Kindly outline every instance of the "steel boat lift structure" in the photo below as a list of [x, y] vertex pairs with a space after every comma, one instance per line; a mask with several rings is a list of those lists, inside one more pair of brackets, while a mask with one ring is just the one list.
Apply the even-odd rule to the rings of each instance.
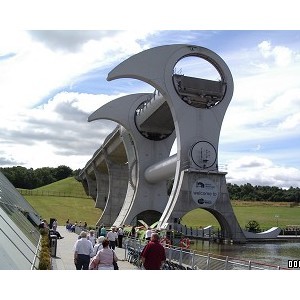
[[[233, 94], [234, 83], [230, 70], [222, 58], [209, 49], [193, 45], [176, 44], [152, 48], [134, 55], [121, 63], [108, 74], [108, 81], [123, 78], [130, 78], [140, 80], [152, 86], [156, 92], [132, 94], [114, 100], [101, 107], [88, 117], [89, 122], [101, 119], [113, 120], [119, 124], [80, 173], [80, 177], [89, 195], [95, 198], [96, 204], [103, 212], [97, 224], [101, 223], [118, 226], [135, 222], [139, 219], [143, 219], [149, 224], [158, 220], [158, 228], [172, 230], [176, 227], [183, 215], [196, 208], [202, 208], [214, 215], [221, 227], [221, 235], [232, 242], [243, 243], [250, 239], [276, 238], [280, 231], [279, 227], [273, 228], [264, 233], [257, 234], [249, 233], [241, 228], [232, 209], [226, 183], [225, 172], [219, 171], [218, 160], [218, 146], [221, 127], [224, 116]], [[221, 79], [216, 81], [207, 79], [185, 76], [174, 72], [175, 64], [187, 57], [194, 57], [204, 60], [213, 66]], [[174, 180], [172, 191], [168, 194], [167, 181], [173, 177]], [[170, 151], [176, 138], [177, 154], [170, 156]]]

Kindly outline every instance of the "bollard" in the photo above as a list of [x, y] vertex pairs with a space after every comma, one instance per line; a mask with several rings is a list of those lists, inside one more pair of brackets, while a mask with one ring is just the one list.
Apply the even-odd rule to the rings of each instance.
[[56, 257], [57, 247], [57, 236], [55, 235], [50, 235], [50, 251], [51, 257]]

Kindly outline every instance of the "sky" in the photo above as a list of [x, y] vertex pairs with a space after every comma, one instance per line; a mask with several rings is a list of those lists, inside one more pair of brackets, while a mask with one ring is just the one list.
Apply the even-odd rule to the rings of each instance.
[[[239, 184], [267, 185], [285, 188], [300, 186], [300, 162], [299, 158], [300, 138], [300, 82], [298, 78], [300, 73], [300, 30], [294, 29], [297, 11], [289, 9], [289, 17], [283, 18], [286, 7], [272, 8], [272, 13], [268, 15], [270, 21], [266, 22], [263, 6], [260, 2], [259, 10], [255, 7], [256, 0], [241, 7], [234, 2], [234, 10], [230, 1], [220, 10], [215, 10], [214, 0], [200, 10], [208, 12], [213, 10], [213, 22], [209, 13], [198, 14], [196, 10], [189, 10], [189, 17], [183, 20], [178, 17], [182, 12], [178, 7], [155, 1], [149, 6], [143, 8], [132, 16], [123, 2], [118, 2], [118, 10], [114, 10], [114, 15], [105, 12], [111, 11], [117, 3], [110, 3], [93, 10], [95, 1], [90, 1], [89, 14], [85, 14], [88, 6], [78, 7], [71, 1], [76, 8], [70, 13], [64, 13], [69, 8], [67, 0], [57, 9], [53, 2], [41, 5], [39, 1], [30, 0], [26, 5], [22, 1], [16, 10], [14, 1], [10, 1], [0, 13], [0, 167], [23, 166], [27, 168], [54, 167], [66, 165], [73, 169], [82, 169], [116, 124], [105, 120], [88, 123], [88, 116], [104, 104], [123, 95], [141, 92], [153, 92], [154, 88], [138, 80], [121, 79], [110, 81], [106, 80], [108, 73], [125, 59], [139, 52], [153, 47], [170, 44], [192, 44], [208, 48], [223, 58], [232, 73], [234, 84], [234, 92], [223, 122], [219, 142], [218, 161], [222, 170], [227, 172], [227, 182]], [[30, 10], [29, 3], [33, 3], [36, 10]], [[190, 5], [200, 2], [191, 0]]]
[[52, 167], [66, 165], [74, 170], [83, 168], [116, 124], [108, 121], [87, 122], [88, 116], [104, 104], [123, 95], [139, 92], [152, 92], [155, 88], [137, 80], [120, 79], [107, 82], [107, 73], [125, 59], [139, 52], [157, 46], [171, 44], [192, 44], [208, 48], [222, 57], [231, 71], [234, 82], [234, 93], [223, 122], [219, 144], [219, 164], [227, 173], [227, 181], [236, 184], [270, 185], [284, 188], [300, 186], [300, 161], [299, 157], [300, 141], [300, 31], [293, 30], [130, 30], [13, 30], [5, 33], [1, 32], [0, 47], [0, 167], [23, 166], [27, 168]]

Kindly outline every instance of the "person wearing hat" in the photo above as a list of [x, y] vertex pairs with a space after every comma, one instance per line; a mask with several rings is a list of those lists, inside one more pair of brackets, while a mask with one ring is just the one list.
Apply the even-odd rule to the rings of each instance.
[[101, 236], [97, 238], [96, 243], [94, 246], [93, 250], [93, 254], [92, 252], [91, 257], [94, 257], [98, 252], [100, 250], [103, 248], [102, 243], [105, 238], [104, 236]]
[[148, 241], [150, 241], [152, 232], [152, 229], [149, 227], [148, 227], [145, 233], [145, 239]]
[[94, 230], [90, 230], [87, 236], [87, 239], [91, 241], [94, 248], [94, 246], [96, 241], [95, 232]]
[[108, 239], [109, 243], [109, 248], [111, 248], [111, 249], [115, 250], [116, 245], [116, 241], [117, 241], [118, 237], [115, 226], [110, 229], [112, 230], [108, 232], [106, 238]]
[[119, 227], [117, 232], [118, 238], [118, 247], [121, 248], [122, 248], [123, 241], [124, 231], [123, 232], [124, 224], [123, 227]]

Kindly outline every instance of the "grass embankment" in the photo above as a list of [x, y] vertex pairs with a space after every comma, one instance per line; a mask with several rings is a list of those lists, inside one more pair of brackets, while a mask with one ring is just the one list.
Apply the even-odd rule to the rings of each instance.
[[[24, 195], [25, 198], [30, 204], [42, 217], [49, 221], [50, 218], [56, 218], [59, 225], [64, 225], [67, 219], [69, 218], [71, 222], [82, 222], [82, 224], [86, 221], [89, 226], [95, 226], [102, 212], [101, 210], [95, 207], [95, 201], [91, 198], [86, 196], [82, 184], [72, 177], [47, 185], [33, 190], [32, 189], [30, 195]], [[53, 194], [66, 195], [74, 195], [72, 196], [47, 196], [53, 192], [56, 192]]]
[[[286, 202], [276, 202], [244, 201], [232, 201], [233, 210], [239, 223], [243, 229], [250, 220], [255, 220], [259, 223], [261, 228], [264, 229], [270, 228], [274, 226], [284, 227], [287, 225], [300, 225], [300, 207], [296, 206], [294, 207], [290, 207], [290, 204]], [[199, 226], [203, 226], [212, 225], [218, 227], [220, 226], [217, 221], [212, 214], [202, 209], [197, 209], [190, 212], [183, 217], [183, 221], [182, 223], [192, 227]]]
[[87, 198], [87, 196], [81, 183], [77, 181], [74, 177], [70, 177], [65, 179], [64, 179], [39, 188], [34, 189], [30, 190], [23, 190], [19, 189], [22, 193], [26, 195], [43, 196], [57, 196], [62, 197], [67, 196], [74, 197]]
[[[101, 209], [95, 208], [95, 201], [91, 198], [87, 198], [81, 183], [71, 177], [31, 191], [33, 195], [23, 195], [26, 199], [40, 215], [48, 220], [51, 218], [57, 218], [59, 224], [62, 226], [69, 217], [71, 222], [79, 221], [83, 222], [86, 221], [90, 226], [94, 226], [102, 213]], [[287, 225], [300, 225], [300, 207], [290, 207], [290, 204], [286, 202], [266, 202], [232, 201], [233, 210], [242, 229], [251, 220], [256, 220], [262, 229], [270, 228], [274, 226], [284, 227]], [[219, 228], [219, 224], [212, 214], [202, 209], [196, 209], [184, 215], [181, 222], [189, 227], [195, 227], [211, 225]], [[47, 196], [51, 192], [59, 193], [61, 195], [75, 195], [69, 197]], [[35, 192], [39, 196], [34, 196]]]

